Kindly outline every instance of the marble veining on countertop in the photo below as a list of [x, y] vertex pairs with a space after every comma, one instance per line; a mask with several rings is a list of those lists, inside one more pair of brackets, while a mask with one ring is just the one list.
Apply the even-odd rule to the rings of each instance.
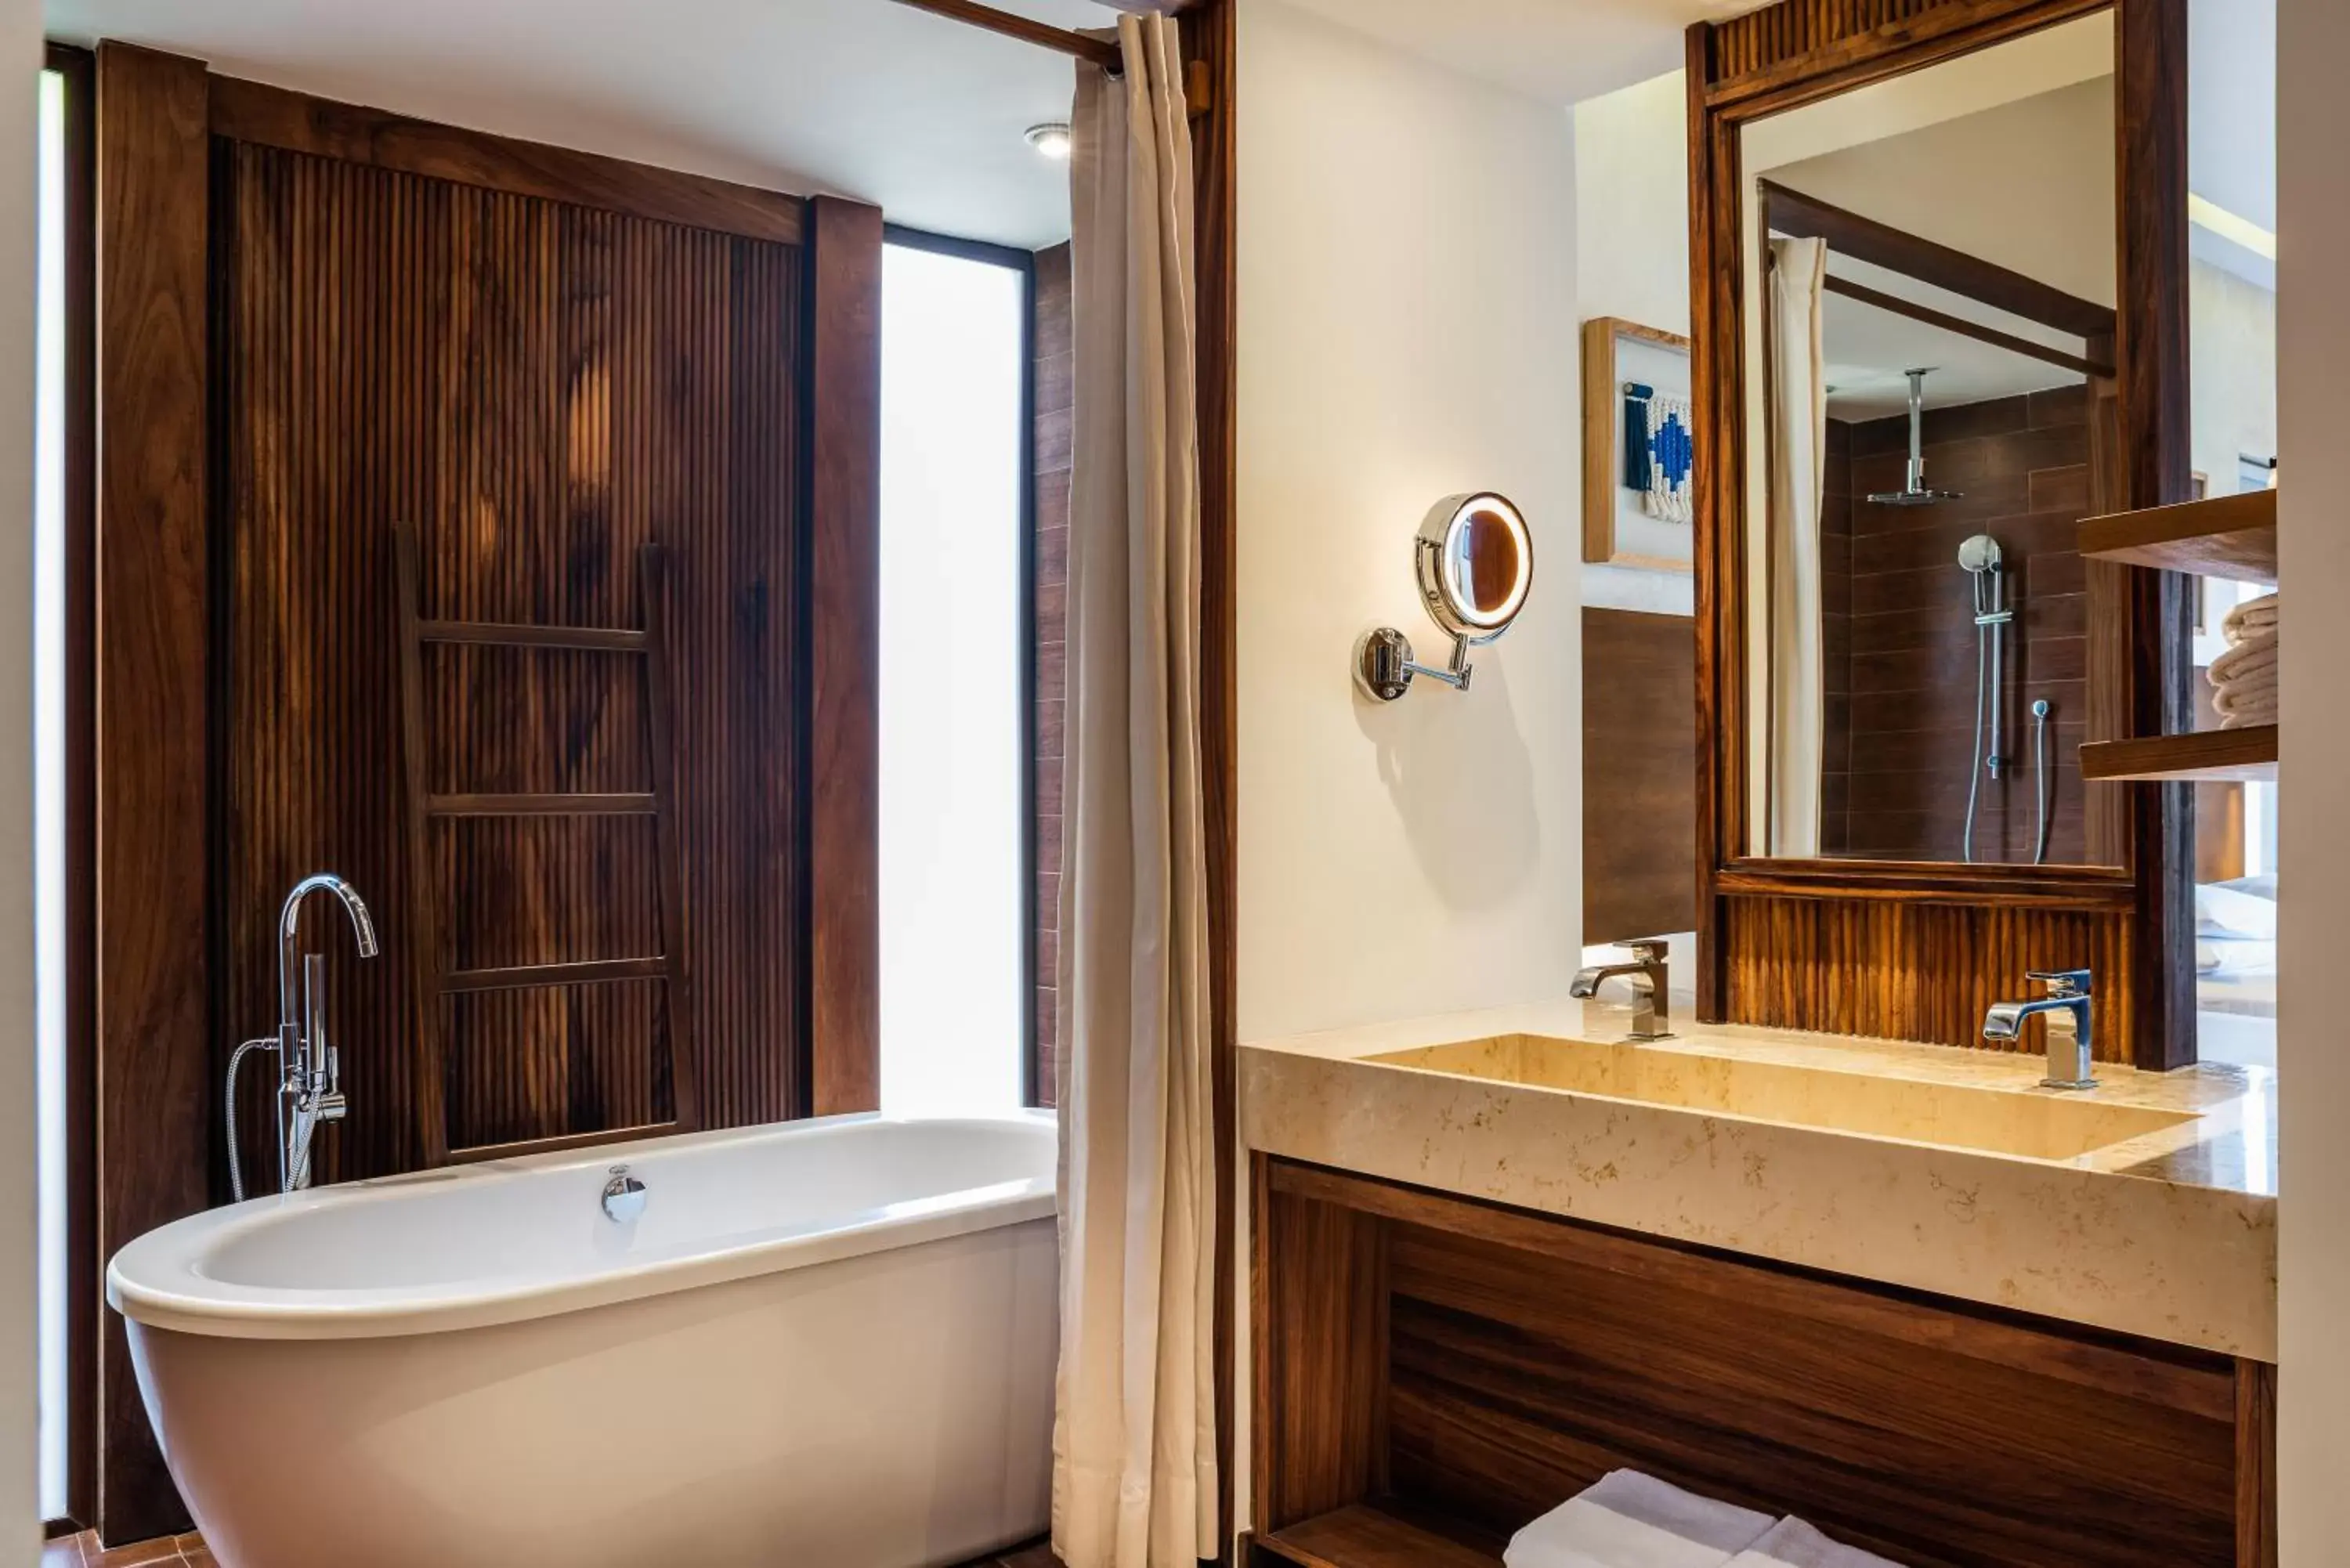
[[2275, 1357], [2276, 1083], [2271, 1071], [2212, 1064], [2158, 1075], [2101, 1063], [2094, 1091], [2042, 1090], [2042, 1056], [1686, 1023], [1663, 1044], [1627, 1047], [1627, 1008], [1563, 1001], [1248, 1043], [1242, 1049], [1242, 1129], [1251, 1149], [2260, 1360]]

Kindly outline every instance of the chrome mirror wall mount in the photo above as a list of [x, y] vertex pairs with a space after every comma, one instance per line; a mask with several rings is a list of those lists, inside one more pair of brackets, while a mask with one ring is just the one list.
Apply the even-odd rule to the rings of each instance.
[[1430, 617], [1452, 640], [1451, 657], [1443, 667], [1419, 662], [1407, 635], [1394, 627], [1374, 628], [1358, 638], [1351, 660], [1357, 689], [1374, 701], [1388, 703], [1405, 695], [1416, 676], [1426, 676], [1454, 691], [1467, 691], [1471, 681], [1471, 649], [1497, 640], [1517, 618], [1530, 591], [1533, 569], [1532, 537], [1522, 513], [1512, 502], [1493, 492], [1471, 492], [1447, 497], [1430, 510], [1413, 543], [1414, 568], [1421, 597]]

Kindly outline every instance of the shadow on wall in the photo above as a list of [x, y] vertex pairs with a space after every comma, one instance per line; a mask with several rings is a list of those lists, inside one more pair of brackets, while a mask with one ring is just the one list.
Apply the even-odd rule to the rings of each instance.
[[[1374, 703], [1349, 685], [1347, 694], [1359, 729], [1376, 746], [1378, 770], [1395, 805], [1419, 870], [1448, 908], [1464, 912], [1508, 905], [1528, 885], [1544, 858], [1530, 756], [1511, 697], [1505, 663], [1488, 649], [1480, 649], [1471, 691], [1459, 693], [1423, 679], [1396, 703]], [[1442, 636], [1430, 628], [1429, 642], [1442, 645]]]

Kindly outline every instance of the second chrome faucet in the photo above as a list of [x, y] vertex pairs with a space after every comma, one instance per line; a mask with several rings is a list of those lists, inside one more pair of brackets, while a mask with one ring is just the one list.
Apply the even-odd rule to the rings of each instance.
[[2045, 995], [2029, 1001], [1994, 1002], [1987, 1011], [1982, 1032], [1985, 1039], [2006, 1042], [2017, 1040], [2027, 1019], [2037, 1014], [2049, 1014], [2045, 1033], [2047, 1069], [2041, 1086], [2064, 1090], [2093, 1089], [2092, 971], [2083, 970], [2031, 971], [2026, 978], [2047, 987]]
[[1604, 980], [1624, 976], [1632, 981], [1635, 1011], [1632, 1027], [1627, 1038], [1634, 1041], [1657, 1041], [1671, 1038], [1667, 943], [1662, 938], [1622, 943], [1633, 955], [1632, 962], [1587, 967], [1576, 972], [1568, 992], [1573, 999], [1593, 999]]

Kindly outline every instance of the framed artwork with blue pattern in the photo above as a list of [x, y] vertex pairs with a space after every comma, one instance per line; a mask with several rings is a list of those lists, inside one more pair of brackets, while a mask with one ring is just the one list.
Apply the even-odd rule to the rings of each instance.
[[1583, 328], [1585, 560], [1623, 566], [1679, 572], [1693, 570], [1694, 463], [1689, 338], [1618, 317], [1588, 319]]

